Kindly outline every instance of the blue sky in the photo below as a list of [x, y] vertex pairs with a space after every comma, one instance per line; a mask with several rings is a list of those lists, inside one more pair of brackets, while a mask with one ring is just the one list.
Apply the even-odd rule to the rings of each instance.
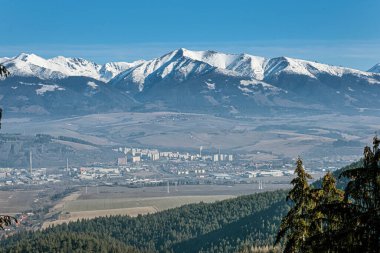
[[267, 57], [286, 56], [311, 60], [337, 65], [347, 66], [365, 70], [380, 61], [380, 0], [374, 0], [250, 0], [149, 0], [127, 1], [65, 0], [1, 0], [0, 16], [3, 23], [0, 34], [0, 56], [12, 56], [22, 52], [36, 53], [44, 57], [50, 57], [58, 55], [83, 57], [101, 63], [108, 61], [130, 61], [142, 58], [147, 59], [153, 58], [180, 47], [198, 50], [210, 49], [233, 53], [243, 52]]

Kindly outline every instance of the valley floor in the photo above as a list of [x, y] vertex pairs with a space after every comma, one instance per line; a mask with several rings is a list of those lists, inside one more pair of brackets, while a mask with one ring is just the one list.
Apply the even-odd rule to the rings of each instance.
[[46, 216], [55, 218], [50, 218], [42, 224], [42, 228], [46, 228], [50, 226], [78, 220], [79, 219], [91, 219], [97, 217], [101, 217], [119, 215], [128, 215], [132, 217], [153, 213], [189, 204], [202, 202], [207, 203], [211, 203], [257, 192], [277, 190], [278, 189], [286, 189], [290, 187], [290, 184], [266, 181], [265, 186], [265, 190], [259, 190], [257, 184], [219, 185], [187, 185], [169, 188], [169, 194], [166, 186], [136, 188], [118, 187], [95, 187], [87, 187], [87, 194], [84, 186], [80, 191], [75, 192], [64, 198], [50, 210]]

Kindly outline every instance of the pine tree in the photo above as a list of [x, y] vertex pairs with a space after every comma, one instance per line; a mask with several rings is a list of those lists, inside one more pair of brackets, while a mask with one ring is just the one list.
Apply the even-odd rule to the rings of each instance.
[[309, 210], [311, 209], [313, 204], [310, 187], [307, 180], [312, 178], [305, 170], [302, 161], [299, 157], [295, 171], [296, 177], [290, 183], [294, 186], [287, 196], [287, 201], [292, 201], [293, 205], [291, 209], [288, 213], [282, 220], [279, 232], [277, 233], [276, 244], [279, 243], [282, 238], [286, 239], [284, 252], [301, 252], [304, 243], [310, 232], [309, 230], [310, 224], [308, 217]]
[[363, 167], [345, 171], [340, 175], [352, 179], [346, 186], [344, 200], [343, 204], [335, 206], [343, 221], [342, 226], [331, 235], [337, 242], [342, 251], [347, 250], [347, 242], [350, 242], [349, 249], [353, 251], [370, 252], [378, 252], [380, 248], [380, 168], [379, 164], [380, 156], [380, 152], [379, 148], [380, 140], [375, 136], [373, 140], [373, 149], [367, 146], [364, 149]]
[[2, 76], [6, 77], [10, 75], [10, 73], [4, 66], [0, 64], [0, 77], [4, 77]]
[[341, 217], [334, 212], [331, 212], [331, 206], [341, 203], [344, 197], [344, 192], [336, 188], [336, 180], [330, 171], [323, 177], [321, 189], [314, 189], [310, 191], [314, 202], [314, 206], [307, 216], [310, 223], [310, 233], [308, 238], [307, 238], [302, 251], [319, 252], [332, 252], [333, 246], [328, 235], [342, 225]]
[[380, 205], [379, 201], [380, 177], [380, 152], [379, 148], [380, 140], [375, 136], [373, 143], [373, 149], [367, 146], [364, 150], [363, 166], [358, 168], [349, 169], [341, 173], [340, 177], [346, 177], [350, 179], [345, 189], [343, 198], [341, 192], [335, 188], [335, 181], [329, 173], [325, 176], [321, 190], [315, 190], [312, 195], [316, 201], [316, 205], [310, 213], [311, 230], [314, 231], [303, 245], [304, 251], [311, 250], [314, 252], [379, 252], [380, 246]]

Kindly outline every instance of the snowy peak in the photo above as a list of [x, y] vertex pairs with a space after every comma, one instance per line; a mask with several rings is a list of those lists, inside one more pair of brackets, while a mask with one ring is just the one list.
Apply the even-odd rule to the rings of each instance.
[[120, 73], [125, 71], [138, 65], [142, 64], [144, 62], [143, 60], [139, 60], [131, 63], [123, 62], [113, 62], [107, 63], [101, 66], [100, 70], [99, 68], [99, 73], [103, 80], [108, 81], [110, 80]]
[[205, 73], [214, 69], [215, 68], [206, 62], [200, 61], [192, 55], [190, 51], [181, 48], [164, 55], [164, 56], [154, 59], [150, 61], [143, 62], [128, 70], [121, 74], [116, 78], [115, 82], [122, 80], [133, 83], [137, 85], [140, 92], [143, 88], [143, 85], [147, 79], [163, 79], [170, 76], [179, 81], [183, 80], [191, 76], [198, 74]]
[[284, 72], [290, 74], [294, 74], [308, 76], [314, 78], [316, 74], [323, 72], [324, 67], [316, 66], [311, 62], [304, 61], [296, 59], [285, 57], [278, 57], [270, 59], [265, 65], [264, 68], [264, 76], [267, 77], [276, 76]]
[[220, 53], [213, 51], [191, 51], [183, 48], [178, 51], [183, 52], [183, 56], [194, 60], [203, 62], [207, 63], [212, 66], [224, 69], [227, 69], [230, 64], [235, 61], [238, 56], [236, 55], [232, 55]]
[[79, 76], [90, 77], [98, 80], [107, 82], [118, 74], [140, 63], [142, 61], [138, 61], [134, 63], [119, 62], [109, 63], [102, 65], [80, 58], [68, 58], [60, 56], [49, 59], [45, 59], [34, 54], [21, 53], [20, 55], [12, 58], [1, 58], [0, 60], [10, 71], [14, 76], [34, 76], [43, 79], [59, 79], [72, 76]]
[[34, 54], [21, 53], [21, 54], [15, 57], [9, 59], [3, 62], [3, 63], [14, 76], [34, 76], [38, 77], [42, 79], [47, 79], [51, 78], [54, 79], [58, 78], [62, 78], [66, 75], [59, 70], [55, 64], [50, 63], [45, 59], [38, 56]]
[[252, 77], [258, 79], [263, 79], [263, 65], [266, 61], [266, 59], [262, 57], [258, 57], [245, 54], [228, 54], [211, 51], [193, 51], [183, 48], [181, 48], [168, 53], [161, 57], [143, 63], [120, 74], [113, 82], [118, 82], [122, 80], [127, 83], [133, 83], [137, 85], [139, 91], [142, 91], [145, 81], [149, 79], [150, 80], [164, 79], [168, 77], [172, 77], [178, 81], [182, 81], [187, 79], [196, 75], [207, 73], [211, 71], [216, 70], [225, 74]]
[[100, 80], [103, 78], [99, 75], [99, 71], [101, 67], [101, 66], [95, 63], [79, 58], [66, 58], [62, 56], [59, 56], [48, 60], [47, 61], [52, 65], [49, 67], [54, 68], [68, 76], [83, 76], [92, 77], [96, 79]]
[[267, 61], [265, 58], [246, 54], [229, 54], [221, 53], [213, 51], [191, 51], [183, 48], [179, 50], [182, 51], [184, 56], [197, 61], [204, 62], [214, 67], [221, 69], [233, 71], [241, 75], [252, 77], [260, 80], [263, 79], [263, 64]]
[[374, 74], [354, 69], [323, 64], [316, 62], [297, 59], [286, 57], [278, 57], [270, 59], [267, 63], [264, 64], [265, 73], [264, 76], [266, 77], [270, 77], [278, 75], [282, 73], [292, 74], [299, 75], [307, 76], [311, 78], [318, 78], [319, 75], [328, 75], [332, 76], [341, 77], [346, 74], [357, 76], [363, 76], [361, 77], [371, 78]]
[[17, 56], [13, 58], [15, 59], [26, 62], [28, 61], [32, 63], [40, 64], [44, 62], [45, 60], [42, 58], [34, 54], [32, 54], [22, 53]]
[[368, 72], [379, 73], [380, 73], [380, 63], [377, 64], [370, 69], [369, 68]]

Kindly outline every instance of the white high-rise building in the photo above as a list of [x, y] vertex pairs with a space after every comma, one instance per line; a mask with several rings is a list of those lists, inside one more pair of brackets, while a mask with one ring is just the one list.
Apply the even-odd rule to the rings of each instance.
[[151, 154], [150, 152], [151, 159], [154, 161], [159, 160], [160, 156], [159, 152], [152, 152]]

